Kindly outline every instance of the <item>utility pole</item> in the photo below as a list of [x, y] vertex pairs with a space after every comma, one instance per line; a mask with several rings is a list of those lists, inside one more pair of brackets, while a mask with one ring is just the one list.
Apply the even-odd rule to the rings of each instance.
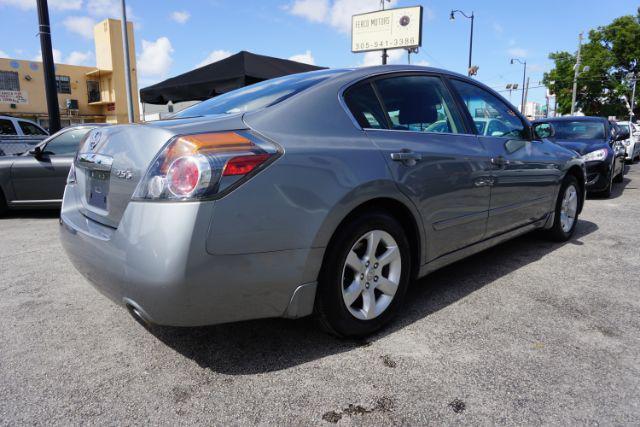
[[634, 77], [632, 77], [633, 84], [632, 89], [632, 93], [630, 105], [630, 109], [631, 109], [630, 113], [630, 117], [629, 122], [633, 122], [635, 116], [634, 111], [635, 103], [636, 85], [638, 76], [635, 74], [630, 74]]
[[468, 76], [471, 76], [477, 74], [477, 67], [472, 70], [472, 54], [473, 44], [474, 22], [475, 17], [473, 10], [470, 15], [465, 14], [462, 10], [451, 10], [449, 18], [451, 21], [455, 21], [455, 13], [458, 13], [471, 21], [470, 26], [470, 38], [469, 42], [468, 65]]
[[122, 32], [124, 56], [125, 80], [125, 87], [127, 99], [127, 105], [128, 119], [129, 123], [135, 123], [134, 114], [133, 101], [132, 97], [131, 88], [130, 62], [129, 57], [129, 53], [128, 34], [126, 16], [126, 9], [125, 0], [121, 0], [122, 16]]
[[549, 110], [550, 104], [549, 99], [550, 95], [547, 90], [547, 92], [545, 98], [546, 99], [545, 112], [545, 118], [549, 117]]
[[45, 83], [45, 91], [47, 104], [50, 134], [57, 132], [61, 127], [55, 75], [55, 69], [52, 52], [50, 24], [47, 0], [37, 0], [37, 5], [39, 25], [39, 32], [42, 56], [43, 68]]
[[573, 88], [572, 93], [572, 97], [570, 114], [573, 115], [575, 111], [577, 91], [577, 82], [578, 76], [580, 72], [581, 58], [581, 48], [583, 36], [583, 32], [579, 32], [579, 44], [577, 54], [576, 63], [574, 71]]
[[[526, 116], [526, 104], [528, 96], [528, 94], [530, 79], [531, 78], [527, 77], [526, 84], [526, 85], [523, 89], [523, 96], [522, 103], [523, 107], [522, 114]], [[534, 117], [535, 115], [535, 110], [533, 115]]]
[[513, 58], [510, 60], [510, 64], [514, 64], [517, 62], [523, 65], [524, 66], [523, 71], [522, 89], [523, 91], [521, 97], [521, 102], [520, 111], [523, 115], [524, 114], [525, 104], [525, 90], [526, 72], [527, 62], [521, 60], [517, 58]]
[[[383, 49], [382, 52], [382, 65], [387, 65], [388, 54], [387, 53], [387, 49]], [[383, 0], [380, 1], [381, 6], [380, 6], [383, 11], [385, 10], [385, 0]], [[390, 1], [390, 0], [386, 0], [387, 1], [391, 2]]]

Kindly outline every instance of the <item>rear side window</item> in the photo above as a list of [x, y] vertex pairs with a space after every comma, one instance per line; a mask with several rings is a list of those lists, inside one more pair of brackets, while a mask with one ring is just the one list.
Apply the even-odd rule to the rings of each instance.
[[46, 135], [46, 132], [45, 132], [40, 128], [34, 124], [28, 122], [22, 121], [18, 121], [19, 125], [24, 135]]
[[351, 88], [345, 93], [344, 98], [347, 105], [353, 116], [362, 128], [371, 128], [376, 129], [387, 128], [385, 114], [382, 109], [375, 93], [370, 83], [364, 83]]
[[374, 81], [393, 130], [404, 130], [420, 132], [443, 133], [464, 133], [461, 120], [456, 110], [451, 96], [439, 77], [431, 76], [398, 76]]
[[268, 80], [228, 92], [187, 108], [174, 115], [173, 118], [180, 118], [219, 114], [228, 114], [243, 113], [256, 110], [274, 105], [311, 87], [337, 74], [343, 73], [343, 70], [323, 70], [290, 75]]
[[0, 135], [16, 135], [17, 133], [12, 122], [9, 120], [4, 119], [0, 119]]
[[457, 80], [450, 80], [460, 95], [476, 125], [479, 135], [497, 137], [520, 138], [526, 139], [527, 136], [523, 122], [515, 112], [504, 102], [489, 92], [475, 85]]

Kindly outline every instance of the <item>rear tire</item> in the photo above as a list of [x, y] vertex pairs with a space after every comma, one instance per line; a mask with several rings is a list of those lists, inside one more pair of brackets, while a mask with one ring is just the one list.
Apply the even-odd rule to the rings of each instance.
[[565, 242], [571, 238], [575, 230], [579, 214], [578, 212], [582, 196], [580, 191], [577, 179], [573, 175], [568, 175], [564, 179], [560, 189], [554, 213], [554, 222], [553, 227], [546, 231], [546, 236], [551, 240], [558, 242]]
[[388, 324], [397, 313], [407, 290], [411, 272], [410, 246], [403, 227], [395, 218], [383, 211], [370, 211], [357, 217], [338, 229], [326, 251], [326, 257], [320, 275], [315, 311], [320, 324], [329, 333], [343, 337], [360, 337], [368, 335]]

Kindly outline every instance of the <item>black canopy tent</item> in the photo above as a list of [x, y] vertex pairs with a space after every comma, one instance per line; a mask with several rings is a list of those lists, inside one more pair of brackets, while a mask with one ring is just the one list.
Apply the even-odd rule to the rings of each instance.
[[229, 91], [265, 80], [286, 75], [322, 69], [326, 68], [283, 59], [255, 54], [246, 51], [243, 51], [224, 59], [171, 78], [140, 90], [141, 102], [152, 104], [165, 104], [169, 102], [198, 101], [205, 100]]

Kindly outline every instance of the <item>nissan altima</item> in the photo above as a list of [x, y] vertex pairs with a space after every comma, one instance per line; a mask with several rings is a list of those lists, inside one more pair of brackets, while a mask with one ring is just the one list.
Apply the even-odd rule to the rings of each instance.
[[[329, 332], [343, 336], [363, 336], [380, 329], [402, 310], [402, 301], [409, 282], [436, 269], [511, 238], [538, 229], [554, 240], [565, 241], [573, 235], [585, 196], [585, 164], [577, 153], [536, 136], [528, 121], [496, 92], [470, 78], [442, 70], [413, 66], [383, 66], [371, 68], [324, 70], [281, 77], [229, 92], [186, 109], [165, 121], [97, 128], [85, 137], [68, 177], [60, 219], [61, 242], [74, 265], [99, 291], [147, 324], [192, 326], [270, 317], [296, 318], [313, 314]], [[479, 132], [476, 121], [499, 121], [490, 134]], [[430, 126], [439, 121], [447, 126]]]

